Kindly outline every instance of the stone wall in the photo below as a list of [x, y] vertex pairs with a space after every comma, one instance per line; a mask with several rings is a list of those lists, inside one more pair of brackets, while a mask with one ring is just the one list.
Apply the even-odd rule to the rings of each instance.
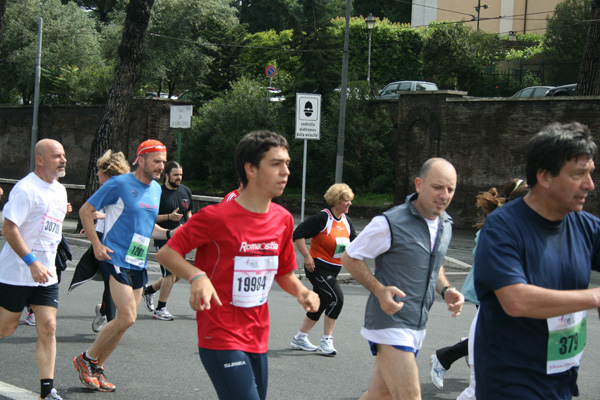
[[[103, 105], [60, 105], [58, 106], [41, 106], [39, 111], [38, 126], [38, 139], [51, 138], [60, 141], [64, 146], [67, 157], [67, 175], [60, 181], [69, 184], [85, 184], [88, 165], [92, 142], [102, 114]], [[171, 158], [176, 154], [176, 129], [169, 129], [170, 107], [170, 100], [135, 98], [132, 103], [126, 131], [117, 133], [115, 151], [122, 151], [130, 162], [134, 161], [137, 148], [140, 142], [149, 138], [161, 140], [167, 147]], [[29, 172], [29, 166], [33, 110], [32, 106], [12, 106], [10, 107], [0, 107], [0, 151], [1, 178], [20, 179]]]
[[[368, 106], [386, 108], [394, 125], [395, 183], [395, 204], [402, 203], [407, 195], [414, 191], [413, 181], [420, 166], [428, 158], [437, 156], [446, 158], [454, 164], [458, 173], [457, 191], [449, 210], [458, 228], [470, 228], [478, 219], [475, 207], [475, 195], [494, 186], [500, 186], [514, 177], [525, 178], [524, 153], [529, 138], [544, 126], [554, 121], [566, 122], [577, 121], [587, 124], [600, 140], [600, 97], [520, 99], [502, 98], [472, 98], [463, 92], [449, 91], [405, 93], [397, 100], [374, 101]], [[75, 210], [83, 203], [82, 190], [76, 186], [85, 184], [89, 156], [92, 142], [102, 111], [102, 106], [48, 106], [40, 108], [39, 138], [50, 137], [63, 142], [68, 158], [67, 175], [61, 182], [72, 185], [69, 194]], [[138, 144], [146, 138], [157, 138], [167, 145], [171, 160], [176, 154], [176, 130], [169, 128], [169, 100], [151, 99], [135, 99], [132, 105], [127, 131], [118, 136], [116, 150], [123, 151], [129, 160], [133, 161]], [[25, 106], [13, 107], [0, 107], [0, 178], [19, 179], [28, 173], [32, 108]], [[600, 216], [600, 197], [592, 192], [586, 203], [586, 209]], [[12, 185], [9, 181], [0, 179], [0, 184], [7, 195]], [[6, 200], [6, 195], [0, 202], [1, 207]]]
[[[470, 227], [479, 219], [475, 207], [475, 195], [494, 186], [500, 187], [512, 178], [525, 178], [525, 153], [528, 140], [543, 127], [554, 121], [565, 123], [575, 121], [588, 125], [600, 145], [600, 97], [518, 99], [506, 98], [469, 98], [464, 92], [440, 91], [441, 92], [411, 93], [403, 94], [399, 100], [378, 102], [379, 106], [385, 106], [392, 112], [395, 126], [396, 160], [395, 203], [403, 202], [406, 195], [414, 191], [413, 181], [423, 161], [434, 156], [444, 157], [454, 164], [458, 173], [457, 189], [453, 202], [448, 210], [453, 217], [457, 227]], [[600, 197], [593, 192], [588, 198], [585, 209], [600, 216]]]
[[[57, 140], [63, 144], [67, 158], [67, 175], [60, 180], [67, 188], [68, 195], [75, 212], [85, 202], [84, 191], [92, 142], [102, 114], [103, 105], [54, 105], [40, 107], [38, 122], [38, 139], [49, 138]], [[0, 201], [1, 208], [6, 201], [14, 180], [19, 180], [29, 172], [33, 106], [6, 106], [0, 108], [0, 185], [6, 194]], [[176, 157], [177, 141], [176, 130], [169, 128], [170, 108], [171, 100], [159, 99], [136, 98], [132, 102], [126, 130], [117, 135], [113, 150], [122, 151], [129, 161], [133, 163], [139, 142], [149, 138], [161, 140], [167, 147], [170, 159]], [[179, 105], [189, 103], [179, 102]]]

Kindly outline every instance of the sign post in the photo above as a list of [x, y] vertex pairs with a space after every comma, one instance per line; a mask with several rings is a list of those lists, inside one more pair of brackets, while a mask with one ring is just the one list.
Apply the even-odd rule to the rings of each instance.
[[270, 78], [269, 83], [269, 87], [272, 87], [272, 80], [273, 78], [277, 73], [276, 67], [272, 65], [269, 65], [265, 70], [265, 72], [266, 76]]
[[304, 221], [305, 199], [306, 173], [307, 155], [307, 140], [320, 140], [320, 127], [321, 105], [321, 94], [314, 94], [296, 93], [296, 120], [295, 139], [304, 139], [303, 161], [301, 207], [301, 222]]
[[185, 106], [178, 106], [170, 105], [170, 128], [178, 128], [177, 156], [177, 162], [180, 163], [181, 143], [181, 129], [187, 129], [191, 128], [191, 121], [193, 106], [189, 105]]

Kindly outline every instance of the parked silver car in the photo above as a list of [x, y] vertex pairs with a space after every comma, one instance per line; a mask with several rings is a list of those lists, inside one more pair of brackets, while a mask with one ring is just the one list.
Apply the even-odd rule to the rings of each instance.
[[515, 98], [519, 98], [540, 97], [544, 97], [549, 90], [555, 88], [552, 86], [531, 86], [522, 89], [510, 97]]
[[577, 86], [576, 82], [575, 84], [569, 84], [556, 87], [550, 90], [546, 93], [546, 96], [550, 97], [559, 96], [574, 96], [576, 92]]
[[375, 99], [392, 99], [399, 98], [400, 94], [399, 92], [426, 91], [434, 91], [439, 90], [437, 85], [435, 83], [423, 81], [398, 81], [390, 83], [378, 92], [378, 95], [375, 96]]

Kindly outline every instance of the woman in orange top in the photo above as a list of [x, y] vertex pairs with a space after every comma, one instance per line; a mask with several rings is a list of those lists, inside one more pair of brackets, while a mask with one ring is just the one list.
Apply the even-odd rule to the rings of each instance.
[[[308, 312], [305, 317], [299, 330], [290, 343], [292, 348], [312, 352], [318, 351], [326, 356], [334, 356], [337, 352], [333, 345], [333, 339], [332, 335], [334, 326], [343, 306], [343, 293], [339, 284], [336, 279], [342, 266], [341, 257], [346, 247], [356, 236], [350, 220], [346, 215], [354, 197], [353, 193], [348, 185], [342, 183], [332, 185], [324, 195], [328, 208], [302, 222], [295, 230], [293, 234], [294, 243], [304, 258], [304, 266], [306, 275], [312, 284], [314, 291], [320, 296], [320, 309], [316, 312]], [[307, 335], [317, 322], [325, 312], [324, 334], [318, 346], [313, 345], [308, 339]], [[307, 238], [311, 239], [310, 251], [306, 243]]]

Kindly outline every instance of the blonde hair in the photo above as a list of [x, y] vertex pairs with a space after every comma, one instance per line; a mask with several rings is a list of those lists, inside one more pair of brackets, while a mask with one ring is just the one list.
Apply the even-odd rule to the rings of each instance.
[[329, 207], [332, 207], [340, 203], [345, 200], [353, 201], [354, 197], [354, 194], [350, 187], [346, 184], [342, 183], [338, 183], [331, 186], [325, 193], [324, 197]]
[[109, 148], [97, 161], [97, 166], [100, 171], [106, 175], [110, 177], [125, 174], [130, 172], [130, 166], [123, 153], [121, 152], [114, 153]]

